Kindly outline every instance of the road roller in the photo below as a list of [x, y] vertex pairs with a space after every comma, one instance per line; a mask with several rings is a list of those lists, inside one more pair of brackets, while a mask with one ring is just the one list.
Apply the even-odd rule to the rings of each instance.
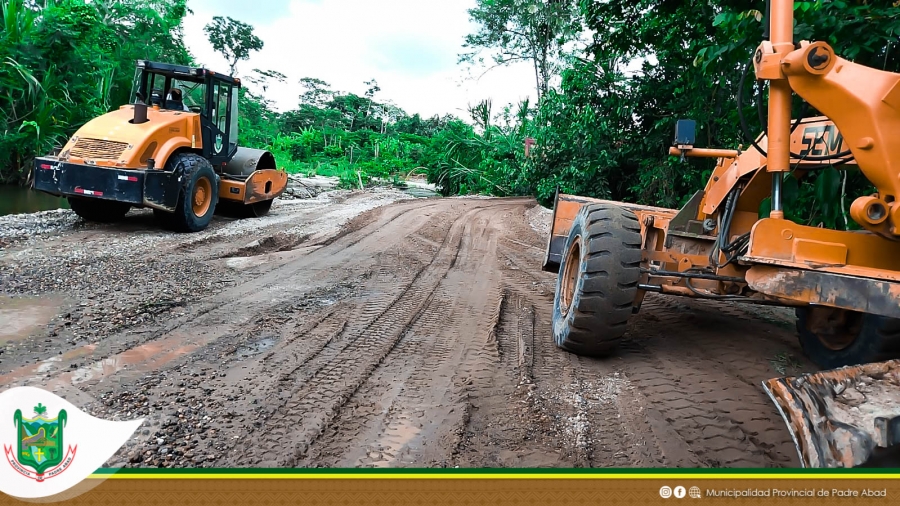
[[247, 217], [259, 217], [268, 213], [274, 199], [281, 195], [287, 184], [287, 172], [277, 169], [275, 158], [269, 151], [238, 146], [238, 114], [240, 79], [206, 69], [141, 60], [136, 63], [132, 102], [86, 122], [55, 154], [34, 159], [32, 189], [67, 198], [72, 210], [84, 220], [109, 223], [121, 220], [132, 207], [150, 208], [163, 226], [179, 232], [199, 232], [209, 225], [217, 209], [229, 209]]

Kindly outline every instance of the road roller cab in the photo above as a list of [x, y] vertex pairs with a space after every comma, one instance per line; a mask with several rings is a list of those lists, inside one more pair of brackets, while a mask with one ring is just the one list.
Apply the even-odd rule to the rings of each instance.
[[229, 207], [243, 215], [260, 216], [268, 212], [274, 199], [281, 195], [287, 183], [287, 173], [277, 170], [274, 157], [269, 151], [238, 146], [238, 111], [240, 79], [206, 69], [138, 60], [135, 76], [133, 102], [94, 119], [82, 126], [57, 155], [35, 158], [33, 189], [68, 198], [72, 210], [88, 221], [110, 222], [122, 218], [131, 207], [151, 208], [164, 224], [178, 231], [192, 232], [206, 228], [217, 208]]

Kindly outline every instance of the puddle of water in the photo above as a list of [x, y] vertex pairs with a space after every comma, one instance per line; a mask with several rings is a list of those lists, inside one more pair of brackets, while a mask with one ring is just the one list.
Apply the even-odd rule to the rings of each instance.
[[62, 361], [61, 357], [57, 356], [58, 357], [52, 357], [39, 363], [37, 367], [35, 372], [38, 374], [44, 374], [57, 368], [56, 364]]
[[419, 428], [413, 424], [410, 416], [401, 417], [398, 423], [390, 429], [390, 434], [392, 437], [390, 441], [391, 445], [398, 451], [412, 442], [421, 432]]
[[62, 304], [62, 300], [55, 298], [19, 297], [0, 296], [0, 345], [13, 341], [19, 341], [27, 338], [43, 326], [47, 325], [53, 317], [57, 315]]
[[421, 430], [413, 424], [409, 413], [405, 413], [390, 427], [384, 438], [380, 442], [382, 447], [381, 454], [393, 454], [393, 456], [387, 455], [388, 459], [379, 461], [373, 463], [374, 467], [391, 467], [393, 463], [405, 449], [414, 447], [413, 442], [421, 433]]
[[[212, 338], [190, 339], [182, 335], [176, 335], [163, 339], [147, 343], [95, 362], [70, 372], [61, 374], [49, 383], [54, 384], [66, 384], [73, 385], [96, 379], [102, 379], [121, 371], [130, 370], [143, 372], [157, 369], [196, 350], [207, 343]], [[50, 358], [39, 363], [21, 367], [9, 373], [0, 376], [0, 386], [56, 371], [63, 362], [79, 357], [90, 357], [96, 350], [96, 345], [92, 344], [73, 349], [60, 356]]]
[[236, 270], [243, 270], [262, 265], [272, 265], [281, 262], [286, 262], [310, 253], [322, 247], [322, 245], [312, 245], [314, 246], [299, 247], [287, 251], [273, 252], [251, 256], [241, 257], [227, 257], [223, 260], [226, 267]]
[[34, 375], [42, 375], [57, 369], [62, 361], [66, 361], [70, 359], [89, 355], [93, 353], [96, 348], [96, 344], [90, 344], [73, 349], [58, 356], [52, 357], [35, 364], [21, 367], [6, 374], [0, 375], [0, 387], [17, 380], [27, 378]]
[[181, 336], [177, 336], [144, 344], [78, 369], [73, 372], [61, 375], [59, 380], [76, 385], [94, 379], [100, 379], [124, 370], [146, 371], [160, 368], [164, 365], [198, 349], [202, 345], [197, 343], [184, 343], [185, 339]]
[[62, 360], [69, 360], [73, 358], [82, 357], [87, 356], [93, 353], [97, 346], [96, 344], [89, 344], [74, 349], [64, 353], [60, 356]]
[[276, 344], [276, 339], [273, 337], [267, 337], [239, 348], [235, 353], [239, 356], [244, 357], [255, 355], [271, 348]]

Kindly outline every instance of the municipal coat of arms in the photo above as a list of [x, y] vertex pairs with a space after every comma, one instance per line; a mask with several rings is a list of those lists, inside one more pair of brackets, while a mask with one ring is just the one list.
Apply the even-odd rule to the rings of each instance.
[[14, 450], [8, 446], [3, 446], [8, 462], [21, 474], [40, 482], [58, 475], [68, 468], [75, 456], [75, 448], [64, 446], [64, 431], [67, 421], [67, 414], [65, 410], [60, 410], [56, 417], [50, 418], [46, 407], [39, 403], [34, 409], [34, 418], [25, 418], [20, 409], [14, 412], [14, 423], [17, 429], [16, 445]]

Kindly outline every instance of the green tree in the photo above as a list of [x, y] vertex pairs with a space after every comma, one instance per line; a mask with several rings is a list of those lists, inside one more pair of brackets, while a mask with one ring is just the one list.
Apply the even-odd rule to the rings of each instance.
[[504, 66], [519, 61], [529, 61], [534, 66], [536, 91], [539, 99], [549, 88], [549, 82], [557, 71], [557, 65], [563, 46], [576, 39], [581, 32], [580, 18], [576, 0], [478, 0], [476, 6], [468, 11], [471, 20], [478, 24], [478, 32], [466, 36], [464, 47], [470, 50], [460, 55], [459, 62], [483, 63], [482, 50], [492, 50], [493, 67]]
[[147, 59], [189, 64], [192, 60], [182, 42], [181, 25], [187, 11], [185, 0], [117, 1], [60, 0], [41, 2], [18, 0], [0, 0], [0, 128], [0, 182], [21, 182], [27, 179], [34, 155], [47, 153], [59, 146], [85, 122], [130, 100], [136, 59]]
[[[737, 0], [714, 0], [707, 2], [682, 2], [671, 0], [640, 0], [633, 2], [597, 2], [582, 0], [586, 27], [594, 32], [594, 41], [587, 49], [586, 59], [620, 73], [624, 62], [637, 63], [640, 69], [624, 79], [623, 99], [634, 119], [606, 132], [622, 146], [615, 151], [616, 165], [605, 171], [611, 198], [673, 207], [678, 206], [707, 181], [714, 160], [691, 160], [688, 164], [666, 154], [678, 118], [692, 118], [698, 121], [698, 144], [711, 147], [744, 147], [765, 127], [764, 114], [757, 114], [757, 104], [764, 103], [766, 90], [754, 86], [752, 71], [745, 77], [744, 97], [738, 97], [738, 86], [749, 59], [763, 37], [763, 1]], [[863, 64], [897, 72], [899, 55], [895, 35], [900, 32], [900, 19], [892, 2], [832, 1], [795, 3], [795, 39], [828, 40], [842, 56]], [[836, 191], [832, 171], [818, 171], [800, 183], [794, 218], [821, 219], [830, 226], [838, 222], [834, 205], [812, 204], [816, 193], [824, 197], [824, 188]], [[866, 184], [857, 171], [850, 171], [847, 183], [848, 193], [863, 191]], [[608, 115], [611, 110], [600, 94], [596, 100], [581, 107], [590, 107], [596, 115]], [[810, 107], [804, 108], [796, 98], [794, 116], [819, 114]], [[580, 101], [578, 90], [568, 89], [564, 100]], [[744, 134], [737, 112], [742, 110], [749, 135]], [[607, 134], [602, 130], [589, 134], [595, 140]], [[833, 192], [826, 200], [838, 203], [840, 197]], [[548, 173], [559, 173], [558, 166], [545, 168]]]
[[535, 114], [531, 132], [537, 142], [533, 155], [524, 165], [521, 178], [528, 183], [526, 187], [543, 205], [550, 205], [557, 186], [564, 192], [596, 197], [620, 199], [626, 196], [629, 188], [637, 179], [637, 164], [641, 157], [640, 146], [630, 146], [628, 140], [634, 130], [634, 105], [626, 77], [607, 62], [594, 62], [581, 59], [573, 59], [571, 66], [562, 73], [562, 82], [559, 90], [550, 90], [544, 97]]
[[248, 60], [251, 52], [261, 50], [264, 45], [263, 41], [254, 34], [252, 25], [228, 17], [214, 16], [213, 21], [205, 26], [204, 30], [215, 51], [222, 54], [228, 62], [230, 75], [235, 75], [236, 67], [239, 61]]
[[284, 74], [274, 70], [266, 70], [254, 69], [250, 77], [247, 78], [247, 81], [262, 88], [263, 93], [267, 91], [270, 82], [274, 81], [280, 83], [284, 83], [287, 78]]
[[310, 106], [323, 107], [334, 94], [330, 89], [330, 84], [320, 79], [309, 77], [304, 77], [299, 81], [305, 90], [303, 94], [301, 94], [300, 99], [301, 104], [312, 105]]

